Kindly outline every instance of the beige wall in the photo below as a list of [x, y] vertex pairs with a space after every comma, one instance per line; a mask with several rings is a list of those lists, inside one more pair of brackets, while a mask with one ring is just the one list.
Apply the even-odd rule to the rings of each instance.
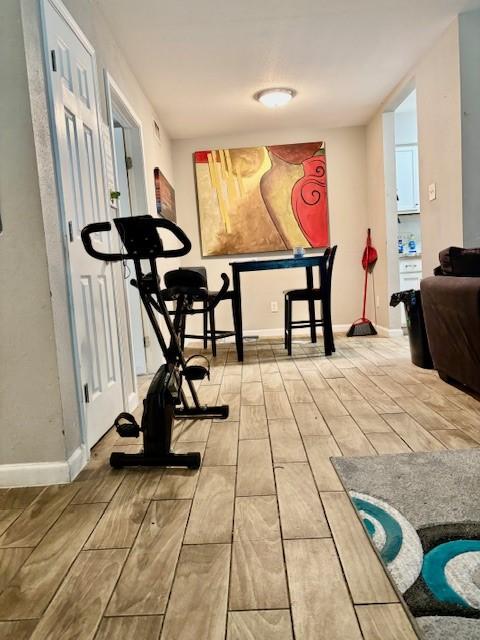
[[[230, 274], [229, 260], [248, 256], [216, 257], [201, 258], [192, 153], [200, 149], [237, 147], [325, 140], [326, 145], [329, 197], [331, 244], [338, 244], [338, 248], [333, 281], [333, 323], [348, 325], [360, 315], [362, 279], [362, 269], [360, 263], [367, 226], [365, 155], [365, 129], [360, 127], [327, 130], [317, 129], [304, 129], [261, 132], [212, 138], [174, 141], [173, 150], [178, 222], [192, 240], [193, 250], [182, 261], [182, 266], [206, 265], [210, 287], [215, 289], [220, 282], [220, 273], [224, 271]], [[283, 329], [283, 289], [306, 286], [304, 270], [296, 270], [271, 271], [242, 274], [243, 316], [245, 330], [253, 332]], [[226, 303], [222, 303], [218, 311], [218, 328], [228, 328], [232, 325], [231, 312]], [[271, 313], [270, 302], [276, 300], [279, 304], [279, 313]], [[274, 253], [275, 256], [291, 254]], [[265, 258], [273, 254], [262, 254]]]
[[59, 386], [47, 266], [43, 223], [29, 99], [20, 7], [17, 0], [2, 0], [0, 7], [0, 124], [0, 209], [3, 223], [3, 231], [0, 238], [0, 464], [10, 464], [22, 462], [41, 462], [65, 459]]
[[[398, 276], [396, 222], [393, 131], [393, 111], [412, 89], [416, 87], [419, 155], [420, 197], [422, 234], [423, 275], [430, 275], [438, 262], [438, 254], [441, 249], [454, 244], [462, 245], [462, 183], [460, 77], [458, 23], [456, 19], [417, 64], [408, 76], [402, 80], [388, 97], [367, 126], [367, 147], [368, 203], [369, 219], [376, 238], [382, 245], [389, 268], [385, 270], [377, 269], [375, 275], [376, 289], [380, 297], [380, 307], [377, 311], [380, 325], [388, 322], [391, 329], [399, 326], [399, 313], [388, 307], [389, 296], [398, 287]], [[428, 200], [428, 184], [436, 183], [437, 199], [433, 201]]]
[[[451, 245], [463, 246], [462, 199], [462, 164], [460, 75], [458, 20], [455, 20], [417, 66], [414, 73], [417, 98], [420, 188], [420, 203], [421, 207], [423, 276], [431, 275], [434, 267], [438, 265], [438, 254], [441, 249]], [[431, 202], [428, 198], [428, 185], [432, 183], [436, 183], [437, 199]]]
[[480, 10], [459, 15], [460, 56], [461, 81], [462, 147], [463, 217], [463, 238], [465, 247], [480, 247], [480, 182], [479, 178], [480, 154]]

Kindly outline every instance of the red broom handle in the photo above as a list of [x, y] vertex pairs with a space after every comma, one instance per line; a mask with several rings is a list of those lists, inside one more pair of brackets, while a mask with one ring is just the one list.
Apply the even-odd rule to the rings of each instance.
[[363, 303], [362, 320], [365, 320], [366, 305], [367, 293], [368, 277], [369, 255], [369, 248], [370, 244], [369, 240], [370, 236], [370, 230], [368, 230], [367, 243], [366, 260], [365, 277], [364, 286]]

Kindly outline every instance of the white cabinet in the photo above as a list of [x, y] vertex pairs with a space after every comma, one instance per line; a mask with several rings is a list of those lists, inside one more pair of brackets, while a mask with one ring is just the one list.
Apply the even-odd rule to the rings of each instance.
[[[406, 257], [399, 259], [400, 285], [400, 292], [411, 289], [420, 290], [420, 282], [422, 278], [422, 265], [421, 258], [410, 258]], [[406, 320], [404, 306], [402, 302], [401, 309], [401, 318], [402, 326], [406, 326]]]
[[417, 212], [420, 210], [419, 187], [418, 156], [418, 146], [414, 144], [412, 145], [398, 145], [395, 150], [396, 164], [397, 209], [398, 212]]

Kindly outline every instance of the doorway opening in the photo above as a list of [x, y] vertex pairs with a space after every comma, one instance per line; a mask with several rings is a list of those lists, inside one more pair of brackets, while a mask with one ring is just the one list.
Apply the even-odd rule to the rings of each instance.
[[[120, 194], [118, 198], [112, 202], [112, 207], [116, 208], [114, 216], [122, 217], [145, 214], [148, 210], [147, 203], [142, 131], [140, 121], [111, 77], [106, 73], [106, 88], [113, 153], [113, 166], [115, 182], [115, 190]], [[125, 298], [127, 308], [128, 332], [132, 369], [132, 374], [135, 378], [148, 372], [145, 349], [146, 343], [143, 317], [138, 293], [129, 283], [130, 277], [124, 278]]]
[[[113, 136], [113, 141], [115, 152], [115, 165], [117, 177], [117, 187], [120, 194], [118, 201], [118, 213], [120, 217], [134, 216], [132, 204], [132, 192], [130, 185], [133, 177], [128, 175], [133, 171], [132, 158], [128, 154], [125, 130], [119, 122], [114, 119]], [[144, 337], [143, 322], [139, 296], [132, 286], [127, 283], [126, 292], [128, 304], [134, 364], [136, 376], [146, 373], [146, 363]]]
[[[416, 92], [414, 89], [397, 107], [394, 112], [395, 175], [396, 187], [396, 210], [394, 214], [397, 218], [397, 241], [399, 290], [419, 289], [422, 276], [422, 258], [421, 217], [419, 187], [419, 172]], [[403, 303], [401, 309], [401, 322], [402, 328], [406, 326], [405, 312]]]

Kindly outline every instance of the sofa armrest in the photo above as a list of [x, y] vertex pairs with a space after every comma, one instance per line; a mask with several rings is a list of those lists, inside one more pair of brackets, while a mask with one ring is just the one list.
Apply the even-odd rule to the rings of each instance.
[[433, 361], [437, 370], [480, 392], [480, 277], [432, 276], [421, 281], [421, 292], [423, 309], [427, 334]]
[[480, 277], [442, 276], [443, 277], [431, 276], [421, 280], [421, 284], [422, 300], [425, 292], [430, 297], [430, 293], [434, 295], [440, 295], [441, 299], [437, 300], [437, 303], [441, 303], [443, 299], [443, 304], [458, 303], [463, 302], [463, 304], [472, 305], [478, 311], [480, 308]]

